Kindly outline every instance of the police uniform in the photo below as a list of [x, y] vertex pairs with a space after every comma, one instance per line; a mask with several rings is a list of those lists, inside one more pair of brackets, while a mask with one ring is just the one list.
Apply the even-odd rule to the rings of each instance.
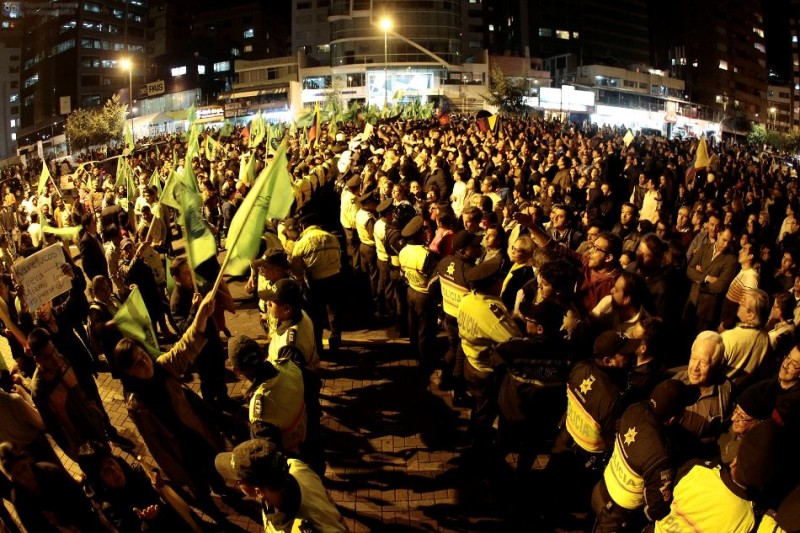
[[311, 314], [314, 326], [317, 347], [322, 345], [322, 333], [326, 312], [330, 331], [330, 346], [335, 349], [340, 341], [341, 334], [338, 324], [338, 314], [340, 298], [341, 280], [341, 249], [338, 239], [332, 234], [323, 230], [318, 225], [311, 225], [304, 229], [292, 250], [292, 262], [294, 266], [301, 263], [306, 274], [306, 280], [308, 284]]
[[[442, 296], [442, 307], [445, 317], [445, 325], [448, 341], [448, 350], [445, 356], [445, 368], [442, 373], [442, 381], [463, 376], [463, 352], [461, 348], [461, 341], [458, 330], [458, 307], [463, 297], [469, 293], [468, 283], [466, 279], [467, 272], [474, 267], [474, 263], [458, 255], [451, 255], [442, 259], [437, 266], [437, 273], [439, 277]], [[454, 240], [455, 251], [460, 251], [472, 244], [472, 238], [468, 232], [459, 232]]]
[[267, 423], [277, 428], [281, 433], [282, 449], [294, 453], [299, 453], [301, 444], [306, 440], [307, 418], [304, 397], [304, 386], [302, 373], [299, 367], [292, 361], [285, 361], [279, 364], [274, 364], [278, 374], [274, 377], [261, 382], [255, 389], [251, 398], [249, 408], [249, 420], [251, 424], [258, 421]]
[[315, 371], [319, 365], [319, 359], [314, 334], [314, 325], [305, 311], [301, 311], [301, 318], [296, 322], [285, 321], [278, 324], [268, 348], [268, 360], [274, 364], [284, 361], [287, 350], [282, 350], [286, 347], [291, 347], [296, 353], [298, 358], [303, 358], [298, 362], [311, 371]]
[[378, 273], [378, 280], [376, 294], [377, 311], [381, 315], [389, 314], [390, 310], [394, 310], [393, 301], [393, 294], [388, 293], [391, 279], [390, 268], [390, 260], [385, 241], [387, 232], [387, 214], [392, 205], [392, 200], [389, 198], [382, 201], [378, 206], [376, 210], [379, 217], [374, 226], [373, 231], [373, 235], [375, 243], [376, 261]]
[[[497, 414], [497, 385], [490, 359], [492, 350], [499, 344], [507, 341], [514, 337], [520, 337], [521, 333], [498, 297], [472, 291], [461, 298], [458, 308], [458, 323], [462, 349], [465, 355], [464, 374], [468, 391], [477, 403], [472, 411], [470, 423], [474, 447], [486, 447], [491, 443], [492, 426]], [[477, 266], [469, 271], [465, 279], [471, 284], [483, 282], [499, 275], [501, 265], [499, 261], [488, 261]]]
[[371, 204], [374, 206], [378, 204], [378, 198], [376, 193], [369, 192], [359, 198], [362, 207], [356, 212], [355, 222], [356, 232], [360, 241], [359, 250], [359, 262], [360, 270], [367, 275], [369, 283], [371, 294], [374, 304], [377, 304], [378, 285], [379, 277], [376, 255], [376, 239], [374, 235], [374, 228], [376, 221], [375, 213], [367, 207]]
[[[408, 244], [398, 253], [399, 265], [407, 286], [406, 295], [408, 306], [408, 328], [412, 352], [419, 360], [421, 365], [432, 369], [434, 355], [434, 347], [436, 332], [436, 322], [435, 301], [429, 292], [431, 283], [435, 280], [436, 256], [421, 244]], [[420, 235], [423, 230], [423, 219], [417, 215], [402, 229], [401, 236], [405, 238], [410, 238]]]
[[593, 505], [598, 513], [595, 531], [618, 531], [630, 522], [632, 511], [643, 509], [648, 520], [659, 520], [669, 513], [673, 487], [674, 473], [666, 440], [663, 435], [662, 424], [651, 410], [649, 402], [639, 402], [629, 407], [622, 416], [611, 457], [593, 496]]
[[358, 188], [360, 184], [360, 178], [355, 176], [346, 183], [346, 188], [342, 191], [340, 207], [340, 222], [344, 231], [347, 248], [347, 252], [350, 258], [352, 269], [358, 269], [358, 238], [355, 232], [355, 219], [358, 208], [356, 204], [357, 197], [354, 190]]
[[609, 450], [613, 443], [615, 424], [621, 409], [621, 388], [611, 377], [605, 369], [592, 360], [587, 360], [576, 363], [570, 373], [567, 384], [567, 413], [565, 423], [565, 430], [577, 446], [585, 452], [592, 454], [601, 454]]

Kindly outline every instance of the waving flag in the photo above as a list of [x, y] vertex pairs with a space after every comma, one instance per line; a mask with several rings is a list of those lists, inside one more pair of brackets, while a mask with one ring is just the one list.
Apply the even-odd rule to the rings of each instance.
[[129, 337], [142, 343], [147, 352], [154, 357], [161, 355], [155, 332], [146, 307], [138, 287], [134, 286], [134, 288], [115, 315], [113, 321], [122, 333]]
[[262, 231], [267, 218], [283, 218], [287, 216], [294, 200], [292, 189], [292, 181], [288, 171], [288, 163], [286, 155], [287, 141], [284, 140], [267, 168], [262, 171], [232, 219], [227, 239], [228, 251], [226, 272], [236, 275], [241, 275], [248, 271], [250, 263], [258, 253]]
[[37, 194], [42, 195], [46, 191], [47, 185], [47, 181], [52, 178], [48, 168], [47, 162], [44, 160], [42, 160], [42, 169], [39, 180], [37, 190]]

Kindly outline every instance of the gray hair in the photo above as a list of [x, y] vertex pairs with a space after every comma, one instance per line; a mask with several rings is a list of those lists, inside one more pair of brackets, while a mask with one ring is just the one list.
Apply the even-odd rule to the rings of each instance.
[[754, 313], [755, 317], [754, 323], [751, 325], [758, 326], [764, 326], [768, 320], [770, 309], [770, 302], [768, 294], [764, 291], [759, 289], [745, 289], [742, 298], [741, 303], [745, 305], [748, 309]]
[[714, 368], [718, 368], [721, 364], [723, 360], [725, 350], [722, 338], [717, 332], [711, 331], [707, 331], [699, 332], [692, 345], [691, 350], [692, 354], [701, 345], [707, 344], [711, 346], [712, 350], [710, 365]]

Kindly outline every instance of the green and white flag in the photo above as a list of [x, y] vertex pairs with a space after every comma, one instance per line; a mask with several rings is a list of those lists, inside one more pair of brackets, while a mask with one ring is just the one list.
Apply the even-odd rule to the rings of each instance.
[[288, 171], [288, 163], [286, 153], [287, 143], [285, 139], [267, 168], [262, 171], [232, 219], [228, 235], [228, 252], [226, 272], [235, 275], [241, 275], [248, 271], [250, 263], [257, 256], [265, 222], [269, 218], [286, 218], [294, 201], [291, 176]]
[[46, 160], [42, 160], [42, 165], [43, 165], [38, 184], [37, 190], [37, 194], [42, 195], [46, 190], [47, 186], [47, 182], [51, 177]]
[[148, 353], [154, 357], [161, 355], [156, 335], [146, 307], [138, 287], [134, 286], [134, 288], [115, 315], [113, 321], [119, 329], [125, 336], [135, 340], [141, 342]]

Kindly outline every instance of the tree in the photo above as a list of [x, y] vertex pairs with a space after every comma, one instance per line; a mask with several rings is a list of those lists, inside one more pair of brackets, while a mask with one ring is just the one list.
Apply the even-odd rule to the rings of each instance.
[[489, 104], [498, 107], [501, 112], [513, 114], [524, 112], [527, 107], [524, 102], [524, 97], [528, 94], [529, 88], [529, 84], [527, 78], [523, 76], [519, 78], [512, 78], [507, 76], [498, 67], [494, 67], [491, 72], [490, 77], [490, 95], [485, 98]]
[[78, 108], [67, 117], [65, 132], [70, 145], [73, 150], [80, 150], [114, 141], [122, 141], [124, 131], [127, 106], [120, 104], [119, 97], [115, 94], [111, 99], [107, 100], [103, 106], [99, 108], [88, 109]]

